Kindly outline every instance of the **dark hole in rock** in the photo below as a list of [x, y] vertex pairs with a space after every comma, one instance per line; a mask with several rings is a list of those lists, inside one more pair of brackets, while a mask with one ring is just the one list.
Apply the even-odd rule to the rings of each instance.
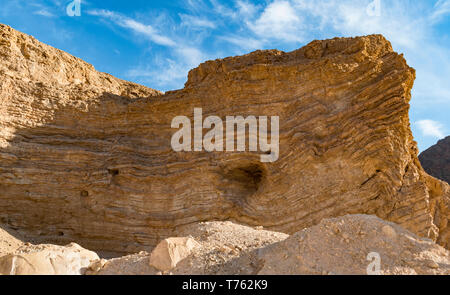
[[64, 236], [64, 232], [60, 231], [59, 233], [58, 231], [58, 236]]
[[113, 175], [114, 176], [119, 175], [119, 170], [117, 169], [108, 169], [109, 174]]
[[240, 199], [240, 198], [249, 196], [255, 193], [259, 188], [263, 180], [265, 173], [264, 168], [260, 164], [253, 163], [242, 166], [240, 166], [233, 168], [229, 168], [224, 171], [224, 177], [226, 181], [221, 188], [229, 197], [237, 197], [236, 201]]
[[83, 192], [82, 190], [80, 194], [81, 196], [82, 197], [88, 197], [89, 195], [89, 193], [87, 191], [83, 190]]

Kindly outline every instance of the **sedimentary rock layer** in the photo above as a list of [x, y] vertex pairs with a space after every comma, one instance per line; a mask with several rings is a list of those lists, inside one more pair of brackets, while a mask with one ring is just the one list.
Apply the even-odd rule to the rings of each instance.
[[[276, 50], [256, 51], [247, 55], [206, 62], [190, 72], [184, 89], [163, 93], [97, 72], [92, 66], [68, 54], [41, 43], [30, 37], [1, 24], [0, 39], [0, 221], [40, 236], [48, 242], [76, 242], [89, 249], [106, 251], [129, 252], [150, 248], [166, 237], [175, 236], [180, 226], [200, 221], [228, 220], [290, 233], [318, 223], [324, 218], [354, 213], [372, 214], [397, 223], [424, 237], [428, 237], [446, 246], [449, 239], [447, 224], [449, 192], [448, 185], [429, 176], [422, 170], [417, 158], [417, 149], [409, 127], [408, 109], [415, 73], [402, 56], [394, 52], [389, 42], [380, 35], [315, 41], [300, 49], [287, 53]], [[280, 158], [274, 163], [261, 163], [259, 152], [176, 152], [171, 149], [172, 119], [180, 115], [191, 117], [196, 107], [203, 109], [203, 116], [280, 116]]]

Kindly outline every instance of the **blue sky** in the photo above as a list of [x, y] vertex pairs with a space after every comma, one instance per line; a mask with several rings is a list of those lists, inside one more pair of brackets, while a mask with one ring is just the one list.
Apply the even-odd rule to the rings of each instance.
[[395, 50], [405, 55], [409, 65], [417, 69], [417, 78], [414, 88], [410, 114], [413, 133], [422, 151], [450, 133], [450, 0], [266, 0], [259, 1], [237, 0], [178, 0], [166, 1], [144, 0], [123, 1], [115, 0], [81, 0], [81, 16], [68, 16], [66, 7], [74, 0], [0, 0], [0, 22], [33, 36], [41, 41], [68, 52], [94, 65], [98, 70], [163, 91], [183, 88], [189, 70], [206, 60], [248, 53], [257, 49], [277, 49], [288, 51], [296, 49], [315, 39], [382, 33], [391, 41]]

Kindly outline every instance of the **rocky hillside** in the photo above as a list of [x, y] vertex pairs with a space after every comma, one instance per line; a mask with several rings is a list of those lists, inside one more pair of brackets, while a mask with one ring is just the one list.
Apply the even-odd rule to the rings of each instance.
[[437, 144], [429, 148], [423, 152], [419, 155], [419, 159], [425, 171], [429, 174], [450, 184], [450, 135], [444, 139], [439, 140]]
[[[5, 25], [0, 25], [0, 222], [47, 242], [62, 244], [76, 242], [88, 249], [126, 254], [144, 250], [149, 251], [166, 237], [179, 237], [185, 225], [206, 221], [229, 221], [291, 234], [320, 223], [323, 219], [351, 214], [369, 214], [396, 223], [416, 234], [449, 247], [449, 185], [426, 175], [417, 159], [417, 148], [410, 131], [408, 113], [415, 72], [382, 35], [314, 41], [302, 48], [288, 53], [276, 50], [256, 51], [247, 55], [206, 62], [191, 71], [184, 89], [165, 93], [117, 79], [68, 54], [46, 45]], [[260, 162], [260, 152], [176, 152], [171, 148], [172, 118], [182, 115], [191, 118], [196, 107], [203, 107], [203, 115], [228, 116], [279, 116], [279, 159], [272, 163]]]

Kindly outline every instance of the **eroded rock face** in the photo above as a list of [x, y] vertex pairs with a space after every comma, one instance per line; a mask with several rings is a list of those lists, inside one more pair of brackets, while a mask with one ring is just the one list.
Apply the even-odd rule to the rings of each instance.
[[[1, 24], [0, 29], [0, 221], [58, 243], [76, 241], [88, 249], [122, 252], [134, 252], [149, 249], [165, 238], [176, 235], [182, 225], [211, 220], [228, 220], [288, 233], [319, 223], [324, 218], [356, 213], [372, 214], [397, 223], [418, 234], [448, 246], [449, 186], [425, 174], [417, 160], [417, 149], [410, 130], [408, 114], [410, 94], [415, 74], [402, 57], [393, 51], [389, 42], [379, 35], [316, 41], [298, 50], [287, 53], [275, 50], [253, 52], [247, 55], [206, 62], [190, 72], [185, 88], [164, 94], [96, 71], [91, 65]], [[173, 152], [170, 143], [175, 130], [171, 128], [172, 118], [181, 115], [192, 117], [195, 107], [202, 107], [204, 116], [280, 116], [280, 157], [275, 163], [260, 163], [260, 152]]]
[[449, 136], [441, 140], [439, 140], [437, 144], [429, 148], [423, 152], [419, 155], [419, 159], [425, 171], [429, 174], [450, 184], [450, 136]]

